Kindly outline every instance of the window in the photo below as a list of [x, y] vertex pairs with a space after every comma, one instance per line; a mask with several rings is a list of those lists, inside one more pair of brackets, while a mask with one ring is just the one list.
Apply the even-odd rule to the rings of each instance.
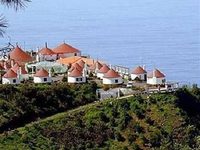
[[16, 83], [16, 79], [13, 79], [13, 83]]
[[118, 83], [118, 80], [116, 78], [115, 83]]
[[167, 81], [164, 79], [163, 78], [162, 83], [165, 83]]
[[78, 81], [82, 81], [82, 78], [76, 78], [77, 83]]
[[48, 81], [47, 80], [47, 78], [44, 78], [44, 82]]

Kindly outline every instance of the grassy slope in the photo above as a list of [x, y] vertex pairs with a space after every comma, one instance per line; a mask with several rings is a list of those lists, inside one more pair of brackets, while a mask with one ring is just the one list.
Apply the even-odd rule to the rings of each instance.
[[176, 97], [172, 95], [167, 95], [162, 94], [158, 95], [154, 95], [147, 98], [135, 97], [119, 100], [107, 100], [103, 102], [99, 102], [80, 107], [76, 109], [63, 113], [61, 113], [43, 120], [25, 126], [25, 127], [0, 135], [0, 149], [32, 149], [36, 148], [43, 149], [100, 149], [141, 149], [150, 149], [154, 148], [165, 149], [190, 149], [187, 143], [189, 140], [189, 134], [192, 130], [192, 127], [186, 124], [185, 120], [179, 108], [175, 106]]

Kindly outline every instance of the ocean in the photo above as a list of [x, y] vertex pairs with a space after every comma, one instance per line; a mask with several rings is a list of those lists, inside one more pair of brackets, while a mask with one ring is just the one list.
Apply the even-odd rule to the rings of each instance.
[[69, 44], [81, 50], [83, 54], [108, 62], [109, 64], [125, 66], [131, 69], [138, 65], [145, 65], [148, 71], [157, 68], [166, 74], [168, 81], [176, 81], [181, 83], [190, 85], [194, 83], [200, 84], [200, 0], [170, 0], [166, 1], [160, 0], [86, 0], [34, 0], [30, 3], [28, 3], [26, 8], [16, 12], [12, 9], [5, 6], [0, 6], [0, 13], [3, 13], [8, 21], [9, 25], [4, 38], [0, 38], [0, 46], [4, 46], [10, 40], [13, 44], [17, 43], [23, 48], [36, 50], [37, 47], [43, 47], [45, 42], [48, 42], [48, 47], [53, 48], [60, 44], [64, 41]]

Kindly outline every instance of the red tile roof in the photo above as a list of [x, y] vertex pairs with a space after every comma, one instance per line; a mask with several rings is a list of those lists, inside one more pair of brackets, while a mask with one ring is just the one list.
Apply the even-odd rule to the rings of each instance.
[[153, 76], [153, 75], [157, 78], [164, 78], [165, 76], [162, 72], [157, 69], [154, 70], [154, 71], [149, 74], [148, 73], [148, 78], [152, 78]]
[[79, 60], [78, 63], [83, 69], [85, 65], [85, 62], [82, 60]]
[[6, 73], [6, 75], [5, 73], [3, 77], [6, 78], [17, 78], [17, 73], [16, 73], [11, 69], [9, 69]]
[[53, 49], [53, 53], [54, 52], [58, 54], [69, 53], [74, 53], [81, 52], [79, 50], [65, 43], [64, 43], [59, 46]]
[[78, 63], [74, 63], [74, 65], [73, 63], [71, 67], [68, 71], [70, 72], [74, 70], [74, 68], [76, 68], [80, 71], [84, 70], [83, 69]]
[[117, 72], [112, 69], [110, 69], [104, 76], [104, 78], [116, 78], [121, 77]]
[[38, 53], [42, 55], [54, 55], [55, 54], [52, 50], [47, 47], [43, 48], [38, 52]]
[[88, 70], [95, 70], [96, 68], [96, 66], [98, 70], [102, 68], [100, 67], [103, 67], [103, 65], [98, 61], [96, 62], [88, 68], [90, 69]]
[[74, 68], [72, 72], [67, 76], [72, 77], [78, 77], [82, 76], [82, 72], [76, 68]]
[[49, 75], [49, 74], [45, 69], [41, 68], [40, 70], [36, 72], [35, 77], [48, 77]]
[[21, 67], [21, 74], [28, 74], [26, 70], [25, 71], [25, 66], [21, 66], [17, 63], [12, 67], [12, 69], [16, 74], [17, 72], [20, 68]]
[[17, 46], [15, 47], [17, 48], [15, 48], [11, 51], [9, 55], [10, 55], [10, 58], [16, 61], [23, 62], [29, 62], [33, 60], [31, 56], [25, 52], [20, 48]]
[[99, 73], [106, 73], [110, 70], [108, 66], [105, 64], [104, 64], [98, 72]]
[[133, 71], [132, 74], [137, 74], [138, 75], [139, 74], [143, 74], [147, 73], [146, 70], [145, 70], [140, 66], [136, 67]]

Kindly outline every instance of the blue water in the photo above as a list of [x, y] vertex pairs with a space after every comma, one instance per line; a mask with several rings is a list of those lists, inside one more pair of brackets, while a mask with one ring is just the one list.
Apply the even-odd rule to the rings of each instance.
[[9, 39], [10, 35], [12, 44], [17, 42], [27, 49], [35, 49], [44, 45], [44, 42], [48, 42], [50, 47], [55, 47], [64, 40], [68, 43], [80, 49], [85, 54], [89, 54], [95, 58], [102, 59], [110, 63], [129, 67], [131, 68], [140, 64], [146, 64], [147, 69], [150, 70], [155, 67], [159, 68], [167, 75], [166, 79], [188, 84], [196, 83], [200, 84], [200, 1], [198, 0], [112, 0], [33, 0], [26, 9], [16, 12], [1, 6], [0, 11], [6, 16], [10, 26], [7, 30], [7, 34], [4, 39], [0, 39], [0, 45], [3, 46]]

